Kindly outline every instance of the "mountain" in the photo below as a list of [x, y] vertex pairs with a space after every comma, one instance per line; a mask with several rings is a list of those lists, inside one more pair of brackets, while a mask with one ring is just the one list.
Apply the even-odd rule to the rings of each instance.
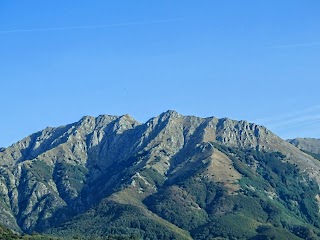
[[11, 230], [1, 225], [0, 226], [0, 239], [3, 240], [10, 240], [14, 239], [27, 240], [61, 240], [61, 238], [58, 238], [47, 235], [42, 235], [35, 233], [34, 233], [31, 235], [24, 234], [23, 236], [22, 236], [17, 233], [12, 232]]
[[0, 151], [0, 223], [17, 232], [30, 233], [36, 231], [60, 237], [107, 238], [113, 235], [134, 239], [273, 239], [320, 239], [320, 221], [319, 217], [320, 195], [320, 161], [280, 138], [264, 127], [244, 121], [237, 121], [226, 118], [218, 119], [213, 117], [203, 118], [192, 116], [183, 116], [174, 111], [167, 111], [144, 123], [139, 123], [128, 115], [119, 116], [103, 115], [96, 117], [87, 116], [75, 123], [55, 128], [48, 127], [42, 131], [35, 133]]
[[297, 147], [301, 150], [310, 155], [320, 160], [320, 139], [310, 138], [298, 138], [294, 139], [291, 139], [287, 140], [288, 142]]

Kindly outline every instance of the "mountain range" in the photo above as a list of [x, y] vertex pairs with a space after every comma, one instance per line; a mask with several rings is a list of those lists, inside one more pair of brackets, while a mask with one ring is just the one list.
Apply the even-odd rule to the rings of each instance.
[[320, 239], [320, 220], [319, 216], [320, 198], [320, 140], [312, 139], [302, 139], [284, 140], [262, 126], [252, 123], [224, 118], [185, 116], [170, 110], [144, 123], [140, 123], [128, 115], [119, 116], [101, 115], [97, 117], [85, 116], [80, 121], [61, 127], [48, 127], [21, 140], [7, 148], [0, 148], [0, 223], [18, 234], [36, 232], [65, 239], [106, 239], [112, 235], [130, 239], [295, 239]]

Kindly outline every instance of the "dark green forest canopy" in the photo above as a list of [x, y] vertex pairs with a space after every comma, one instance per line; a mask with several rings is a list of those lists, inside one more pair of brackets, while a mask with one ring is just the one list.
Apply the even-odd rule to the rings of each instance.
[[[234, 166], [243, 176], [239, 182], [241, 189], [235, 194], [230, 195], [222, 184], [203, 179], [199, 180], [199, 174], [207, 167], [203, 165], [196, 165], [187, 173], [173, 181], [160, 181], [159, 176], [151, 171], [141, 172], [145, 177], [158, 183], [158, 192], [147, 197], [143, 202], [148, 209], [162, 218], [189, 232], [194, 239], [208, 239], [214, 237], [219, 237], [231, 239], [315, 239], [319, 238], [319, 229], [318, 206], [314, 200], [319, 191], [317, 185], [311, 180], [306, 181], [306, 177], [301, 174], [296, 166], [287, 162], [286, 156], [279, 152], [269, 153], [252, 149], [244, 150], [213, 144], [215, 148], [231, 158]], [[101, 236], [109, 234], [125, 234], [136, 237], [154, 239], [166, 239], [175, 238], [175, 232], [171, 233], [165, 228], [160, 227], [156, 221], [147, 218], [141, 213], [141, 209], [112, 202], [107, 202], [94, 210], [90, 215], [85, 214], [52, 231], [53, 235], [62, 232], [68, 235], [77, 234], [86, 234], [80, 230], [89, 228], [89, 233], [96, 233]], [[269, 195], [272, 191], [276, 197], [272, 199]], [[259, 163], [255, 169], [251, 166], [255, 163]], [[102, 232], [102, 225], [106, 226]]]

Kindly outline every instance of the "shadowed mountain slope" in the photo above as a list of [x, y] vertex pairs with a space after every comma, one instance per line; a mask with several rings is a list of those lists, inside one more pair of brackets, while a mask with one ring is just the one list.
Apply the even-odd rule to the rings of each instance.
[[101, 115], [97, 117], [84, 116], [79, 122], [56, 128], [48, 128], [27, 137], [7, 148], [0, 150], [0, 222], [15, 231], [26, 232], [38, 231], [60, 236], [105, 236], [116, 234], [153, 239], [205, 239], [217, 237], [240, 239], [262, 239], [266, 237], [301, 239], [316, 239], [319, 232], [319, 206], [320, 162], [277, 136], [267, 129], [252, 123], [227, 119], [203, 118], [192, 116], [183, 116], [174, 111], [168, 111], [144, 123], [139, 123], [128, 115], [118, 116]]

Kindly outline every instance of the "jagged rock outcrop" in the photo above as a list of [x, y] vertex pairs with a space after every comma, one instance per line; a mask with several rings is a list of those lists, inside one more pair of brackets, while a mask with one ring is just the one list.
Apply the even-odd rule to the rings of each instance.
[[[172, 184], [190, 174], [194, 174], [195, 169], [206, 167], [197, 174], [197, 180], [221, 184], [229, 195], [235, 194], [244, 189], [239, 182], [246, 175], [237, 168], [232, 156], [216, 147], [223, 146], [238, 149], [270, 153], [280, 152], [286, 156], [283, 161], [295, 165], [306, 177], [320, 185], [320, 162], [280, 138], [264, 127], [252, 123], [227, 119], [203, 118], [192, 116], [183, 116], [174, 111], [168, 111], [144, 123], [139, 123], [129, 115], [119, 116], [101, 115], [97, 117], [84, 116], [79, 122], [56, 128], [49, 127], [27, 137], [7, 148], [0, 150], [0, 222], [17, 231], [41, 231], [58, 226], [77, 215], [85, 213], [102, 202], [110, 201], [132, 206], [138, 209], [144, 209], [142, 215], [160, 225], [165, 229], [175, 229], [178, 235], [188, 239], [188, 233], [170, 222], [169, 218], [159, 217], [145, 208], [143, 201], [161, 190], [163, 184]], [[186, 195], [186, 208], [190, 205], [194, 209], [201, 208], [201, 221], [193, 224], [204, 223], [208, 217], [206, 212], [193, 197]], [[166, 190], [173, 198], [176, 192], [180, 197], [187, 194], [184, 189], [174, 186]], [[253, 159], [250, 168], [257, 169], [262, 164]], [[224, 206], [220, 206], [220, 210], [215, 210], [221, 214], [226, 211]], [[160, 205], [154, 208], [154, 212], [160, 210]], [[160, 195], [154, 199], [159, 199], [164, 196]]]

